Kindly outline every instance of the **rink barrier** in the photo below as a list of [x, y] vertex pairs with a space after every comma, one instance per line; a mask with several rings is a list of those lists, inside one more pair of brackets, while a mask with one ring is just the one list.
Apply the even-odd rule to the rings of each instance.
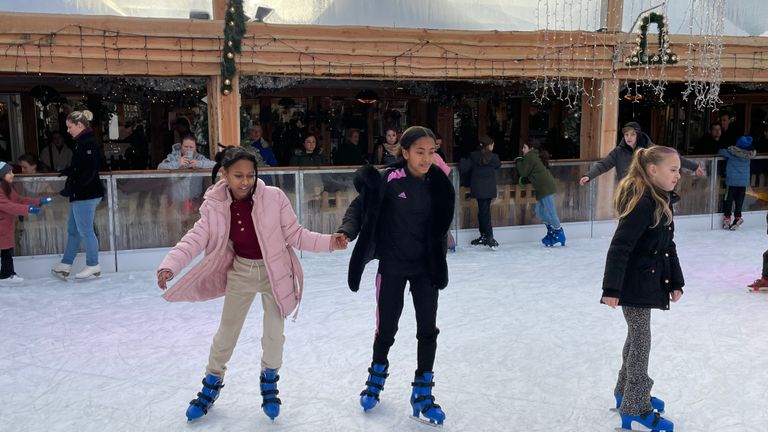
[[[95, 226], [99, 240], [100, 260], [104, 271], [139, 270], [141, 265], [174, 245], [199, 218], [198, 210], [204, 192], [211, 183], [210, 173], [203, 171], [140, 171], [103, 173], [100, 177], [105, 188], [105, 197], [97, 208]], [[335, 232], [347, 207], [357, 194], [352, 183], [356, 167], [323, 167], [303, 169], [260, 168], [258, 176], [268, 184], [280, 187], [288, 196], [302, 225], [312, 230], [327, 233]], [[616, 184], [613, 170], [581, 187], [577, 180], [591, 167], [592, 161], [552, 161], [551, 171], [557, 182], [556, 207], [570, 239], [609, 236], [615, 227], [614, 215], [610, 205]], [[20, 176], [15, 177], [15, 186], [24, 196], [55, 196], [55, 201], [45, 207], [40, 215], [24, 217], [17, 225], [15, 251], [17, 267], [37, 272], [60, 259], [66, 240], [67, 199], [57, 195], [64, 185], [64, 178], [50, 175]], [[540, 222], [534, 212], [536, 198], [530, 185], [520, 185], [513, 163], [504, 163], [497, 173], [498, 194], [491, 207], [495, 237], [503, 243], [535, 241], [542, 236]], [[717, 171], [723, 160], [717, 157], [690, 158], [700, 164], [708, 175], [696, 178], [691, 172], [684, 172], [678, 189], [682, 199], [676, 206], [676, 222], [695, 229], [719, 229], [724, 184]], [[458, 198], [451, 230], [461, 247], [477, 236], [477, 203], [469, 195], [468, 188], [460, 186], [458, 171], [455, 164], [450, 175]], [[748, 223], [753, 219], [752, 213], [768, 210], [768, 156], [761, 156], [753, 161], [751, 184], [744, 206]]]

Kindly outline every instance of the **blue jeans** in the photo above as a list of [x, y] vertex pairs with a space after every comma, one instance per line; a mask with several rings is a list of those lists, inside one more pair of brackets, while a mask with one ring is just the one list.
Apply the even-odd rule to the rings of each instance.
[[556, 230], [561, 228], [560, 220], [559, 220], [555, 206], [554, 198], [554, 194], [550, 194], [538, 200], [535, 206], [535, 212], [545, 225], [550, 226]]
[[98, 240], [95, 234], [94, 228], [95, 210], [102, 198], [96, 198], [94, 199], [71, 202], [69, 212], [67, 229], [68, 237], [64, 255], [61, 262], [65, 264], [72, 264], [80, 248], [81, 241], [84, 241], [86, 252], [86, 266], [93, 266], [98, 265]]

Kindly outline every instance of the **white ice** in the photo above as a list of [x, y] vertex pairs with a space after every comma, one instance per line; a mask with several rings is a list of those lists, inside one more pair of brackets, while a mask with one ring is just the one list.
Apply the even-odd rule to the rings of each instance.
[[[255, 302], [228, 371], [222, 396], [207, 416], [189, 425], [183, 416], [188, 403], [199, 390], [210, 343], [219, 319], [221, 300], [202, 303], [170, 304], [161, 299], [152, 271], [104, 275], [100, 280], [78, 283], [47, 279], [32, 280], [24, 287], [0, 288], [1, 343], [0, 354], [0, 431], [403, 431], [432, 430], [411, 420], [408, 400], [415, 363], [416, 340], [413, 309], [407, 298], [397, 339], [390, 355], [391, 373], [379, 407], [365, 415], [357, 404], [370, 360], [374, 323], [374, 264], [368, 267], [360, 293], [351, 293], [345, 285], [349, 253], [305, 256], [306, 294], [297, 323], [287, 322], [285, 356], [279, 386], [283, 402], [281, 415], [273, 425], [262, 413], [258, 386], [261, 322], [260, 301]], [[537, 244], [508, 244], [495, 251], [464, 248], [449, 256], [451, 283], [441, 294], [435, 395], [447, 414], [445, 431], [608, 431], [619, 425], [618, 414], [609, 411], [626, 326], [620, 312], [598, 304], [604, 260], [610, 238], [574, 240], [564, 248], [547, 249]], [[768, 423], [768, 343], [768, 295], [747, 293], [746, 285], [760, 274], [762, 252], [768, 245], [763, 219], [754, 217], [739, 232], [699, 231], [677, 233], [678, 249], [687, 283], [684, 297], [670, 312], [654, 311], [650, 373], [656, 383], [652, 392], [667, 401], [667, 416], [676, 423], [676, 431], [765, 431]]]

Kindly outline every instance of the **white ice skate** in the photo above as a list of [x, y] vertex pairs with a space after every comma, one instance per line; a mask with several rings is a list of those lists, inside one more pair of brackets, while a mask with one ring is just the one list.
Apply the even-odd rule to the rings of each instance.
[[86, 279], [92, 276], [97, 277], [101, 275], [101, 268], [98, 264], [94, 266], [87, 266], [81, 271], [75, 275], [75, 279]]
[[59, 263], [51, 269], [52, 273], [57, 276], [61, 278], [65, 279], [70, 275], [71, 269], [71, 265], [69, 264]]
[[24, 279], [16, 275], [11, 275], [10, 277], [2, 279], [0, 279], [0, 286], [13, 286], [22, 284], [24, 281]]

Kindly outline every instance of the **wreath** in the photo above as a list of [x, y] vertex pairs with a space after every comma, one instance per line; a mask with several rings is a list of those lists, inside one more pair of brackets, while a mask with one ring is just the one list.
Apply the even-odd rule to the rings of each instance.
[[[633, 49], [631, 55], [625, 58], [625, 65], [654, 64], [677, 64], [679, 57], [671, 50], [670, 38], [667, 29], [668, 20], [662, 15], [653, 12], [642, 18], [640, 28], [640, 33], [635, 40], [637, 44]], [[647, 52], [647, 43], [648, 39], [647, 32], [650, 24], [656, 24], [658, 28], [658, 51], [652, 54]]]

